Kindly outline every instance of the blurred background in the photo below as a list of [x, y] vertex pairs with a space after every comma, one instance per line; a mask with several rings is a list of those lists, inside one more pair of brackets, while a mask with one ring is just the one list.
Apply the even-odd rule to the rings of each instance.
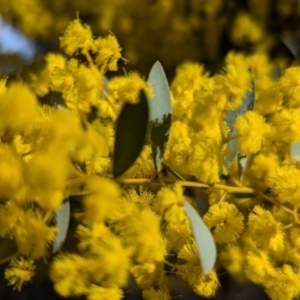
[[24, 70], [24, 66], [40, 60], [44, 53], [51, 51], [59, 51], [59, 45], [58, 38], [71, 20], [79, 16], [82, 22], [90, 25], [95, 36], [106, 35], [111, 31], [115, 34], [122, 48], [123, 57], [130, 61], [126, 65], [126, 71], [137, 70], [145, 77], [153, 63], [157, 60], [161, 62], [168, 76], [172, 78], [177, 65], [185, 60], [192, 60], [199, 61], [214, 73], [222, 67], [223, 58], [230, 49], [250, 53], [265, 53], [282, 67], [290, 64], [294, 56], [298, 56], [299, 48], [298, 44], [300, 24], [300, 0], [294, 0], [133, 0], [63, 0], [59, 1], [45, 0], [0, 0], [0, 75], [19, 74]]
[[[221, 70], [225, 56], [231, 49], [249, 54], [256, 53], [265, 53], [278, 67], [278, 77], [283, 69], [292, 64], [299, 65], [300, 47], [300, 0], [133, 0], [62, 0], [58, 1], [48, 0], [0, 0], [0, 77], [9, 76], [10, 80], [25, 78], [28, 72], [36, 71], [43, 67], [43, 56], [49, 52], [60, 51], [58, 38], [69, 23], [78, 16], [82, 22], [90, 25], [95, 36], [107, 35], [110, 31], [115, 34], [122, 48], [122, 56], [128, 60], [126, 65], [121, 60], [118, 75], [136, 69], [143, 77], [147, 77], [149, 70], [155, 61], [160, 60], [170, 81], [173, 77], [177, 65], [187, 60], [201, 62], [212, 74]], [[13, 291], [7, 286], [3, 276], [5, 265], [0, 267], [0, 300], [51, 299], [61, 299], [54, 291], [46, 275], [24, 287], [21, 293]], [[239, 300], [255, 299], [259, 300], [268, 299], [262, 289], [250, 283], [244, 284], [237, 283], [225, 272], [219, 271], [221, 286], [214, 299]], [[173, 299], [202, 299], [190, 293], [183, 283], [176, 280], [172, 294]], [[126, 299], [141, 299], [141, 294], [132, 281], [124, 291]], [[48, 264], [41, 262], [39, 268], [44, 274]]]

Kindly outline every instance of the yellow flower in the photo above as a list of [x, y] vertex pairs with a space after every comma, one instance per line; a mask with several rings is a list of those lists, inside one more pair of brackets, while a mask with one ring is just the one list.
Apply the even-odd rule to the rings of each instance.
[[82, 25], [79, 19], [76, 19], [69, 24], [62, 37], [60, 37], [60, 45], [68, 55], [72, 55], [78, 51], [79, 50], [81, 50], [82, 54], [84, 54], [88, 51], [90, 50], [94, 51], [95, 47], [90, 27], [87, 25]]
[[227, 203], [228, 202], [224, 202], [220, 204], [215, 204], [209, 208], [208, 212], [205, 214], [203, 219], [210, 230], [211, 228], [215, 241], [218, 243], [224, 243], [235, 242], [240, 235], [243, 230], [244, 226], [243, 221], [244, 218], [235, 205]]
[[276, 270], [272, 264], [267, 252], [259, 250], [255, 252], [249, 252], [246, 256], [246, 264], [245, 271], [246, 275], [249, 279], [255, 283], [260, 284], [266, 282], [269, 277], [274, 274]]
[[300, 170], [295, 167], [294, 165], [289, 166], [279, 167], [269, 174], [266, 180], [268, 185], [273, 191], [277, 196], [278, 200], [283, 203], [287, 202], [292, 203], [296, 205], [300, 205]]
[[70, 166], [66, 156], [64, 156], [60, 153], [54, 152], [46, 152], [42, 153], [36, 153], [30, 161], [25, 169], [28, 183], [31, 189], [31, 198], [38, 202], [41, 207], [46, 210], [53, 210], [58, 209], [61, 205], [64, 198], [65, 187], [67, 182], [68, 169]]
[[20, 156], [16, 152], [13, 148], [3, 144], [0, 144], [0, 171], [1, 169], [0, 176], [0, 197], [8, 199], [13, 198], [19, 201], [24, 201], [24, 197], [26, 196], [26, 188], [24, 174], [25, 165]]
[[240, 46], [240, 45], [244, 45], [247, 43], [256, 43], [260, 41], [261, 41], [264, 36], [264, 33], [261, 25], [256, 21], [248, 14], [244, 13], [239, 13], [233, 21], [231, 33], [231, 39], [233, 43]]
[[163, 288], [155, 289], [153, 288], [149, 288], [151, 289], [143, 290], [143, 298], [146, 300], [171, 300], [170, 292], [167, 289]]
[[32, 257], [34, 259], [39, 259], [46, 256], [48, 253], [48, 246], [54, 242], [59, 229], [56, 227], [47, 225], [43, 219], [41, 212], [36, 211], [30, 215], [27, 215], [27, 219], [25, 221], [23, 232], [15, 235], [15, 239], [18, 249], [19, 253]]
[[105, 241], [108, 237], [109, 238], [112, 233], [110, 232], [109, 228], [102, 223], [90, 223], [90, 222], [83, 225], [78, 225], [76, 232], [77, 237], [78, 235], [79, 241], [78, 248], [81, 250], [87, 250], [91, 252], [91, 253], [95, 253], [97, 249], [98, 244]]
[[265, 122], [264, 118], [254, 111], [247, 111], [244, 115], [238, 116], [234, 124], [234, 126], [238, 133], [238, 148], [240, 153], [245, 153], [245, 154], [258, 152], [262, 147], [264, 142], [266, 133], [268, 132], [268, 128]]
[[22, 208], [13, 201], [7, 201], [5, 205], [0, 205], [0, 235], [3, 237], [7, 237], [12, 238], [24, 232], [24, 229], [26, 221], [30, 215], [30, 211], [29, 213]]
[[99, 286], [92, 284], [94, 285], [91, 285], [87, 292], [87, 300], [100, 300], [98, 299], [105, 300], [119, 300], [123, 299], [123, 292], [120, 288], [116, 287], [103, 287]]
[[300, 99], [299, 95], [300, 91], [300, 82], [299, 78], [300, 72], [300, 67], [293, 67], [286, 69], [284, 73], [281, 77], [278, 83], [279, 87], [280, 88], [283, 95], [283, 99], [284, 105], [285, 105], [290, 108], [294, 108], [298, 107], [300, 103]]
[[192, 142], [191, 133], [191, 129], [186, 122], [176, 120], [172, 122], [170, 136], [163, 158], [165, 163], [180, 173], [186, 173], [187, 171], [186, 165], [188, 157], [192, 151], [191, 142]]
[[269, 88], [264, 89], [261, 93], [257, 95], [255, 110], [261, 114], [262, 115], [273, 113], [282, 109], [283, 96], [279, 86], [277, 82], [276, 82], [272, 84], [268, 87]]
[[94, 222], [101, 222], [110, 217], [116, 208], [118, 203], [121, 198], [121, 190], [119, 186], [113, 181], [107, 178], [101, 177], [93, 177], [89, 179], [86, 189], [91, 192], [89, 195], [85, 196], [84, 200], [85, 216], [89, 221]]
[[88, 289], [89, 283], [90, 285], [89, 261], [85, 258], [76, 254], [68, 254], [55, 257], [50, 269], [50, 277], [54, 284], [54, 288], [60, 295], [64, 297], [75, 296], [80, 296], [84, 294]]
[[89, 262], [89, 266], [91, 274], [89, 276], [92, 282], [103, 285], [112, 286], [123, 286], [127, 285], [131, 262], [132, 249], [124, 247], [121, 240], [118, 236], [111, 234], [104, 240], [100, 240], [96, 242], [96, 245], [93, 245], [94, 251], [91, 253], [94, 258]]
[[244, 279], [245, 280], [243, 272], [244, 259], [244, 255], [243, 250], [240, 246], [234, 244], [230, 244], [226, 246], [226, 247], [222, 249], [219, 255], [219, 258], [222, 265], [236, 280], [240, 281]]
[[285, 242], [285, 235], [283, 231], [282, 224], [274, 219], [273, 215], [269, 211], [265, 210], [256, 204], [253, 210], [250, 214], [248, 218], [248, 226], [251, 230], [249, 232], [252, 238], [255, 242], [257, 246], [264, 250], [269, 250], [278, 252], [282, 250], [284, 246]]
[[296, 108], [292, 109], [284, 109], [278, 112], [274, 113], [274, 114], [270, 119], [271, 124], [272, 122], [274, 134], [274, 139], [278, 141], [283, 141], [287, 143], [292, 144], [300, 140], [300, 110], [299, 108]]
[[193, 281], [192, 288], [195, 293], [199, 295], [204, 297], [209, 298], [214, 296], [220, 284], [218, 278], [217, 274], [215, 270], [212, 270], [209, 274], [205, 275], [202, 272], [201, 274], [197, 279]]
[[131, 273], [132, 273], [140, 288], [145, 289], [146, 289], [150, 288], [153, 284], [155, 280], [157, 275], [156, 272], [156, 265], [153, 263], [146, 263], [142, 265], [136, 265], [131, 268]]
[[139, 95], [141, 89], [145, 90], [148, 97], [149, 97], [153, 94], [151, 89], [148, 86], [145, 80], [143, 80], [137, 72], [133, 72], [125, 76], [120, 76], [112, 78], [108, 83], [108, 89], [110, 94], [115, 100], [117, 103], [122, 105], [127, 102], [133, 104], [139, 103]]
[[27, 260], [22, 257], [19, 258], [15, 258], [10, 261], [9, 266], [6, 268], [5, 273], [5, 277], [7, 281], [8, 279], [9, 285], [13, 285], [15, 290], [21, 291], [22, 286], [32, 279], [35, 274], [35, 267], [33, 259]]
[[32, 126], [37, 114], [37, 101], [36, 97], [32, 91], [28, 87], [22, 83], [17, 82], [12, 84], [6, 89], [6, 93], [0, 99], [0, 136], [2, 140], [12, 141], [11, 140], [16, 132], [21, 133], [28, 133], [32, 128]]
[[266, 291], [269, 296], [274, 300], [290, 300], [294, 299], [299, 296], [300, 292], [300, 273], [298, 268], [295, 268], [289, 265], [283, 265], [283, 267], [276, 270], [276, 273], [268, 280], [264, 284], [266, 287]]
[[121, 53], [122, 47], [121, 49], [116, 38], [114, 35], [111, 34], [104, 38], [99, 38], [95, 40], [95, 50], [97, 54], [95, 61], [98, 66], [101, 66], [106, 68], [111, 71], [115, 71], [118, 69], [117, 64], [118, 61], [121, 57]]
[[180, 184], [175, 184], [172, 186], [164, 187], [160, 189], [156, 196], [155, 200], [153, 202], [153, 209], [158, 213], [163, 215], [167, 222], [181, 222], [186, 219], [184, 208], [184, 202], [183, 189]]

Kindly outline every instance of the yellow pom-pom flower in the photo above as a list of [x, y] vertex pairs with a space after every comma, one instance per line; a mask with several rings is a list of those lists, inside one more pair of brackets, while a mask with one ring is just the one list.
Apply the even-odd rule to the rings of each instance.
[[238, 133], [238, 148], [241, 153], [249, 154], [258, 152], [261, 148], [264, 142], [266, 134], [268, 130], [268, 126], [265, 122], [264, 118], [254, 111], [247, 111], [244, 115], [238, 116], [234, 124], [234, 126]]
[[224, 202], [224, 203], [212, 205], [204, 216], [203, 220], [211, 231], [212, 231], [214, 238], [217, 243], [226, 243], [235, 242], [240, 235], [243, 230], [244, 226], [243, 222], [244, 218], [235, 205]]
[[88, 51], [91, 50], [95, 50], [95, 47], [91, 30], [89, 26], [87, 25], [82, 25], [79, 19], [76, 19], [69, 24], [62, 37], [60, 37], [60, 45], [63, 50], [69, 55], [73, 55], [75, 53], [79, 50], [84, 54]]
[[284, 246], [285, 238], [285, 234], [283, 231], [283, 227], [281, 223], [275, 220], [272, 214], [268, 211], [257, 205], [250, 214], [248, 218], [248, 227], [252, 230], [248, 231], [252, 238], [256, 242], [256, 246], [264, 250], [279, 251], [283, 250]]
[[276, 168], [267, 178], [267, 183], [276, 195], [278, 200], [283, 203], [287, 202], [292, 203], [296, 205], [300, 205], [300, 170], [295, 167], [296, 166], [290, 165], [292, 166], [287, 166]]
[[9, 266], [6, 268], [5, 273], [5, 277], [7, 281], [8, 279], [9, 285], [13, 285], [15, 290], [21, 291], [22, 286], [26, 283], [27, 283], [32, 279], [35, 274], [35, 268], [34, 261], [31, 259], [27, 260], [22, 257], [18, 258], [15, 258], [10, 261]]

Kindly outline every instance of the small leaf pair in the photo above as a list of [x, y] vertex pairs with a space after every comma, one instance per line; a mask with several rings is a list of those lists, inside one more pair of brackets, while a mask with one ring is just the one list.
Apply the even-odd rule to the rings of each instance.
[[159, 169], [168, 140], [170, 132], [172, 111], [170, 95], [168, 83], [163, 69], [160, 63], [156, 61], [151, 70], [149, 76], [149, 81], [154, 90], [154, 96], [147, 100], [145, 93], [142, 89], [139, 96], [140, 101], [134, 105], [127, 103], [124, 106], [117, 121], [117, 125], [114, 150], [114, 155], [113, 174], [115, 178], [119, 177], [131, 167], [139, 156], [141, 152], [146, 139], [148, 124], [150, 127], [150, 138], [152, 149], [152, 153], [156, 169]]

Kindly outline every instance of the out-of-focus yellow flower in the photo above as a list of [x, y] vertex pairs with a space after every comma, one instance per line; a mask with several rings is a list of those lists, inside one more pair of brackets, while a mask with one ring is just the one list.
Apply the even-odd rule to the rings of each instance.
[[183, 205], [184, 205], [184, 201], [183, 190], [182, 186], [179, 184], [174, 184], [176, 185], [161, 188], [161, 189], [157, 194], [155, 199], [153, 203], [153, 209], [158, 213], [164, 215], [164, 218], [169, 222], [180, 222], [184, 221], [186, 217]]
[[89, 221], [94, 222], [98, 222], [103, 221], [111, 216], [111, 215], [116, 208], [121, 197], [121, 189], [116, 183], [111, 180], [107, 178], [90, 178], [87, 184], [87, 190], [92, 192], [84, 198], [85, 216]]
[[94, 285], [91, 285], [87, 292], [88, 293], [87, 298], [89, 300], [100, 300], [98, 299], [105, 300], [119, 300], [123, 299], [123, 292], [120, 288], [116, 287], [105, 287], [99, 286], [92, 284]]
[[95, 50], [97, 54], [95, 61], [98, 66], [106, 68], [111, 71], [115, 71], [118, 69], [117, 64], [118, 60], [122, 57], [121, 54], [122, 47], [121, 49], [116, 38], [114, 35], [110, 34], [104, 38], [99, 37], [101, 38], [96, 39], [94, 43], [95, 45]]
[[60, 37], [60, 45], [63, 50], [69, 55], [73, 55], [75, 53], [80, 50], [82, 54], [87, 54], [85, 53], [91, 50], [94, 51], [95, 47], [91, 30], [89, 26], [87, 25], [82, 25], [79, 19], [75, 19], [74, 21], [70, 22], [62, 37]]
[[266, 287], [266, 292], [272, 299], [277, 300], [290, 300], [294, 299], [299, 296], [300, 292], [300, 273], [298, 268], [295, 268], [289, 265], [283, 265], [283, 268], [278, 268], [271, 278], [264, 283]]
[[15, 258], [11, 260], [8, 267], [6, 268], [4, 277], [9, 281], [9, 285], [13, 285], [15, 290], [21, 291], [22, 286], [27, 283], [32, 279], [35, 274], [35, 268], [34, 261], [31, 259], [27, 260], [22, 257], [18, 258]]
[[163, 288], [155, 289], [153, 288], [149, 288], [151, 289], [143, 290], [143, 298], [146, 300], [171, 300], [170, 292], [167, 289]]
[[8, 198], [13, 198], [19, 201], [24, 201], [24, 197], [26, 196], [26, 188], [24, 174], [25, 165], [21, 158], [12, 147], [7, 146], [9, 145], [0, 144], [0, 197], [10, 199]]
[[20, 133], [28, 133], [32, 127], [37, 114], [37, 100], [34, 94], [25, 84], [16, 82], [11, 85], [6, 89], [6, 93], [0, 98], [0, 137], [4, 140], [11, 140], [13, 135], [17, 132]]
[[156, 279], [157, 275], [156, 270], [156, 265], [153, 263], [146, 263], [142, 265], [136, 265], [131, 268], [131, 272], [133, 275], [139, 286], [143, 289], [147, 289], [151, 287]]
[[230, 34], [232, 42], [238, 46], [242, 46], [248, 43], [254, 43], [254, 44], [259, 42], [263, 39], [264, 35], [263, 27], [248, 14], [244, 13], [239, 13], [234, 20], [232, 26], [231, 34]]
[[60, 295], [64, 297], [75, 296], [80, 296], [86, 293], [88, 289], [90, 283], [89, 276], [90, 276], [89, 269], [89, 260], [79, 255], [75, 254], [69, 254], [65, 255], [61, 255], [56, 257], [53, 262], [51, 266], [50, 273], [50, 277], [54, 283], [54, 288]]
[[15, 235], [15, 239], [18, 249], [19, 253], [25, 255], [34, 259], [39, 259], [46, 256], [48, 253], [48, 248], [55, 240], [59, 229], [56, 227], [47, 225], [43, 219], [41, 212], [37, 211], [28, 216], [25, 222], [23, 232]]
[[272, 275], [276, 272], [275, 268], [272, 264], [268, 255], [266, 251], [257, 250], [259, 251], [253, 252], [249, 252], [246, 256], [246, 263], [245, 272], [248, 278], [255, 283], [260, 284], [264, 282]]
[[234, 244], [230, 244], [221, 250], [219, 258], [222, 265], [236, 280], [241, 281], [245, 281], [244, 268], [244, 262], [245, 256], [243, 252], [243, 249], [238, 245]]

